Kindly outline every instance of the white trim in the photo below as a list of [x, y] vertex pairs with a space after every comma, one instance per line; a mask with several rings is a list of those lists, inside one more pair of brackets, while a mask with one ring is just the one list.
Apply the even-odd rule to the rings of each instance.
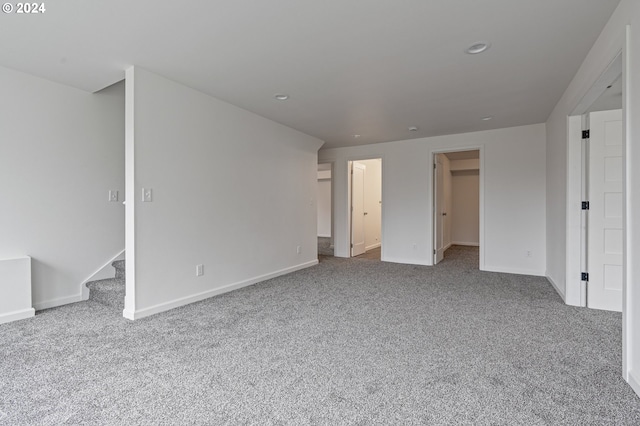
[[32, 317], [35, 315], [35, 308], [28, 308], [22, 310], [10, 312], [8, 313], [0, 314], [0, 324], [3, 324], [15, 321]]
[[93, 281], [103, 279], [113, 278], [115, 275], [115, 269], [112, 268], [112, 263], [117, 260], [123, 260], [125, 257], [125, 251], [123, 248], [117, 255], [113, 257], [103, 265], [91, 275], [81, 283], [81, 287], [82, 295], [83, 300], [89, 300], [90, 290], [86, 286], [87, 283]]
[[[622, 73], [623, 91], [623, 151], [625, 160], [623, 168], [625, 174], [623, 182], [623, 192], [624, 196], [623, 207], [623, 256], [622, 333], [622, 364], [623, 374], [637, 395], [640, 396], [640, 388], [639, 383], [633, 376], [631, 369], [635, 363], [633, 359], [634, 333], [636, 337], [638, 324], [634, 324], [633, 318], [636, 317], [637, 307], [632, 303], [633, 299], [631, 295], [637, 286], [630, 284], [635, 282], [634, 270], [635, 250], [631, 233], [633, 229], [634, 219], [633, 197], [634, 191], [630, 191], [630, 187], [633, 180], [632, 170], [636, 167], [633, 163], [635, 159], [632, 146], [635, 146], [637, 141], [631, 130], [631, 124], [633, 120], [629, 101], [630, 97], [629, 81], [633, 75], [630, 61], [631, 31], [630, 25], [626, 25], [622, 50], [623, 69]], [[635, 143], [630, 143], [632, 137]], [[628, 155], [630, 150], [633, 155]]]
[[533, 276], [537, 276], [546, 277], [545, 271], [535, 270], [518, 269], [514, 268], [489, 266], [485, 266], [485, 270], [484, 268], [483, 271], [490, 272], [494, 272], [512, 274]]
[[316, 236], [319, 236], [317, 237], [326, 238], [331, 238], [331, 235], [320, 234]]
[[457, 241], [450, 243], [449, 247], [450, 246], [452, 245], [469, 246], [478, 247], [481, 245], [477, 242], [462, 242]]
[[640, 380], [636, 379], [634, 371], [629, 371], [628, 370], [626, 379], [631, 388], [632, 388], [637, 395], [640, 395]]
[[7, 261], [11, 261], [22, 260], [31, 259], [31, 256], [25, 255], [26, 256], [21, 256], [6, 258], [0, 258], [0, 262]]
[[367, 251], [381, 247], [381, 243], [379, 242], [372, 245], [368, 246], [365, 247], [365, 252]]
[[562, 292], [557, 284], [550, 276], [546, 275], [546, 278], [547, 280], [553, 287], [559, 295], [565, 304], [566, 304], [566, 297], [564, 293]]
[[135, 310], [136, 280], [136, 216], [135, 211], [137, 202], [136, 191], [135, 157], [135, 68], [133, 66], [125, 70], [125, 182], [125, 199], [129, 201], [125, 206], [125, 248], [127, 255], [128, 264], [125, 271], [125, 309]]
[[273, 278], [284, 275], [319, 264], [316, 258], [315, 260], [259, 276], [235, 283], [230, 284], [203, 292], [180, 298], [135, 311], [123, 310], [123, 316], [128, 319], [132, 320], [136, 320], [196, 302], [215, 296], [245, 287]]
[[57, 298], [44, 301], [34, 304], [35, 311], [61, 306], [67, 304], [79, 302], [84, 300], [81, 293], [76, 295]]

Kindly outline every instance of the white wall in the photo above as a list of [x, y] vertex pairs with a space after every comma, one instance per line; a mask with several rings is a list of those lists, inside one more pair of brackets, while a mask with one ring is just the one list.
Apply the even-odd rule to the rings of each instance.
[[459, 245], [468, 245], [475, 246], [479, 245], [479, 174], [478, 170], [460, 170], [452, 173], [452, 243]]
[[[127, 72], [127, 295], [125, 301], [125, 317], [133, 319], [159, 312], [317, 263], [317, 208], [316, 201], [317, 179], [317, 151], [322, 141], [251, 113], [139, 68], [130, 68]], [[141, 202], [142, 188], [152, 188], [153, 202]], [[204, 264], [204, 276], [196, 277], [196, 264]]]
[[317, 207], [318, 205], [317, 214], [317, 235], [320, 237], [331, 237], [331, 187], [330, 170], [328, 176], [329, 177], [320, 177], [323, 176], [327, 176], [327, 171], [323, 171], [322, 174], [318, 171], [317, 191]]
[[[342, 257], [348, 257], [347, 162], [351, 159], [381, 157], [384, 167], [382, 190], [384, 195], [382, 237], [382, 260], [403, 263], [431, 265], [433, 245], [432, 228], [432, 152], [482, 147], [484, 175], [484, 270], [543, 275], [545, 270], [545, 124], [512, 128], [344, 148], [321, 150], [318, 156], [324, 161], [335, 161], [334, 175], [335, 254]], [[526, 257], [526, 251], [531, 251], [532, 257]]]
[[[32, 257], [33, 304], [36, 310], [81, 300], [83, 282], [124, 248], [124, 208], [121, 202], [124, 195], [124, 85], [120, 83], [95, 94], [88, 93], [15, 71], [0, 67], [0, 194], [0, 258]], [[119, 190], [120, 202], [108, 202], [108, 190]]]
[[15, 259], [6, 259], [0, 260], [0, 302], [0, 324], [31, 317], [35, 314], [32, 304], [31, 289], [31, 259], [27, 256]]
[[[640, 254], [640, 190], [640, 168], [636, 166], [640, 161], [640, 122], [637, 118], [640, 112], [640, 4], [637, 0], [622, 0], [547, 121], [547, 275], [569, 304], [579, 304], [579, 280], [575, 279], [579, 271], [570, 271], [566, 268], [568, 244], [566, 238], [575, 239], [576, 231], [574, 224], [567, 226], [567, 221], [573, 211], [579, 208], [579, 200], [568, 196], [567, 187], [573, 187], [573, 182], [566, 179], [574, 171], [567, 166], [573, 166], [567, 154], [572, 148], [568, 143], [567, 118], [621, 48], [625, 46], [624, 66], [627, 81], [623, 98], [625, 113], [627, 143], [625, 165], [626, 188], [625, 209], [626, 242], [625, 259], [625, 279], [626, 283], [623, 328], [624, 349], [623, 354], [623, 373], [636, 392], [640, 393], [640, 307], [640, 262], [636, 262]], [[573, 202], [569, 206], [567, 200]]]
[[382, 194], [381, 190], [382, 174], [382, 164], [379, 158], [369, 160], [361, 160], [357, 162], [365, 165], [364, 188], [364, 208], [367, 214], [364, 218], [365, 230], [365, 249], [370, 250], [381, 245], [381, 209]]

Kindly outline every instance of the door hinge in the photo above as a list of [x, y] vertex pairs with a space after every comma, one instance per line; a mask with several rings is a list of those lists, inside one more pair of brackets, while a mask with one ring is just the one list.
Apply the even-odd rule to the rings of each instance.
[[589, 139], [590, 137], [590, 130], [583, 130], [582, 133], [582, 139]]
[[436, 250], [434, 248], [433, 252], [434, 256], [436, 254]]
[[437, 166], [434, 162], [433, 167], [435, 170], [437, 167]]
[[589, 273], [585, 272], [582, 272], [581, 275], [581, 281], [589, 281]]
[[589, 210], [590, 208], [590, 202], [588, 201], [582, 201], [581, 204], [581, 210]]
[[350, 245], [352, 249], [354, 246], [353, 244]]

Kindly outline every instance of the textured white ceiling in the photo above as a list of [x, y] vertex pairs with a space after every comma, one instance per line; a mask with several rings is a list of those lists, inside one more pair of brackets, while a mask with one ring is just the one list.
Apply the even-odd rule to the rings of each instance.
[[[46, 13], [38, 15], [1, 14], [0, 19], [0, 65], [16, 69], [88, 91], [96, 91], [124, 78], [123, 70], [134, 64], [326, 141], [325, 147], [355, 145], [545, 122], [619, 0], [351, 0], [334, 1], [302, 0], [169, 1], [145, 0], [70, 0], [46, 2]], [[492, 42], [492, 48], [482, 55], [466, 55], [464, 49], [480, 39]], [[274, 93], [289, 93], [290, 99], [284, 103], [273, 98]], [[496, 117], [489, 122], [479, 119], [487, 114]], [[408, 126], [419, 126], [419, 132], [408, 132]]]

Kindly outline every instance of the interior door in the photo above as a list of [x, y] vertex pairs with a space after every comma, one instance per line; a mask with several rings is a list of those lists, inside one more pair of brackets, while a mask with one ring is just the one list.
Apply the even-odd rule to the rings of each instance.
[[444, 154], [436, 154], [434, 164], [435, 164], [434, 171], [434, 246], [434, 264], [440, 263], [444, 256], [444, 215], [446, 215], [444, 201], [443, 166], [441, 156]]
[[365, 222], [364, 218], [365, 214], [364, 193], [364, 180], [366, 165], [353, 161], [351, 173], [352, 182], [351, 187], [351, 229], [351, 255], [356, 256], [365, 253]]
[[623, 204], [622, 194], [623, 186], [623, 166], [622, 151], [623, 145], [622, 110], [615, 110], [590, 113], [588, 192], [589, 196], [587, 259], [589, 278], [587, 289], [587, 303], [589, 308], [617, 311], [622, 311], [623, 259], [623, 224], [622, 220]]

